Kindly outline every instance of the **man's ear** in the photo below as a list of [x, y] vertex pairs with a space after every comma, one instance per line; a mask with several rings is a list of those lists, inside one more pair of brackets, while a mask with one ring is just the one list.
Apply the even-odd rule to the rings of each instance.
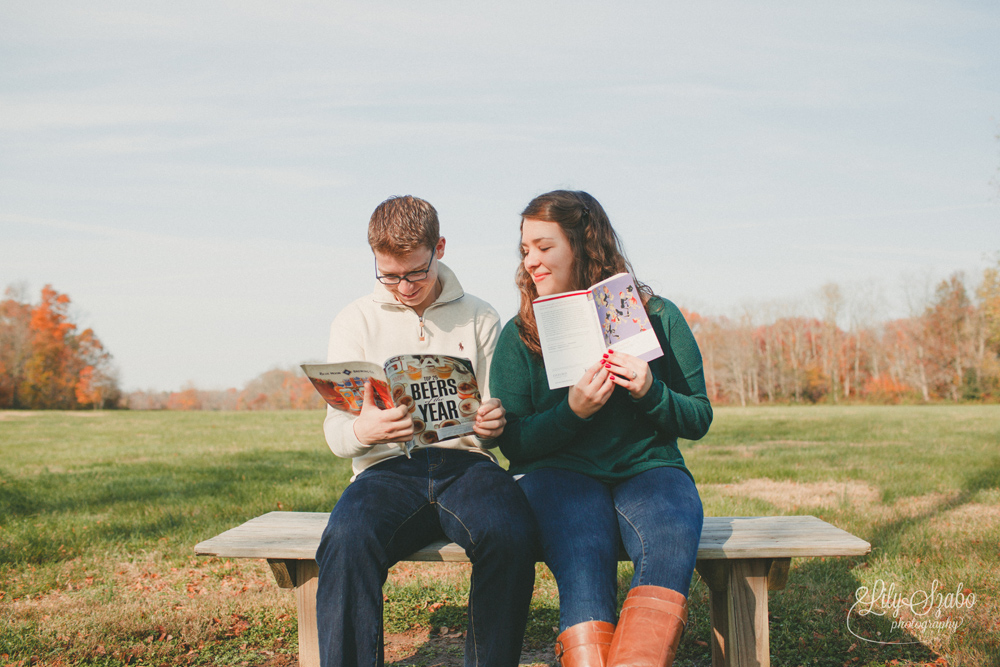
[[439, 261], [442, 257], [443, 259], [445, 249], [446, 241], [445, 237], [440, 237], [435, 247], [435, 253]]

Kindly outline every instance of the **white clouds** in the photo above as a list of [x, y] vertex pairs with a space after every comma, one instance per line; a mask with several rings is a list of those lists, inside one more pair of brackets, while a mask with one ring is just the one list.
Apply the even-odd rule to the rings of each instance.
[[101, 127], [130, 126], [176, 122], [181, 113], [177, 108], [162, 107], [158, 105], [122, 104], [84, 101], [67, 106], [66, 101], [5, 101], [0, 104], [0, 130], [10, 132], [31, 131], [52, 128], [67, 129]]

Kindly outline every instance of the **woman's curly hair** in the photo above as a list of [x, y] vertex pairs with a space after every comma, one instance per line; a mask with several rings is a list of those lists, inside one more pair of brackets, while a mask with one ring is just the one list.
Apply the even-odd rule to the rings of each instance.
[[[585, 289], [616, 274], [624, 272], [632, 273], [631, 265], [626, 257], [621, 243], [600, 203], [588, 193], [581, 191], [556, 190], [534, 198], [521, 213], [522, 219], [532, 219], [559, 224], [569, 241], [573, 254], [575, 275], [573, 289]], [[532, 303], [538, 296], [536, 286], [522, 261], [517, 268], [515, 280], [520, 292], [519, 316], [517, 324], [521, 338], [529, 350], [540, 356], [541, 348]], [[635, 279], [644, 306], [653, 295], [649, 287]]]

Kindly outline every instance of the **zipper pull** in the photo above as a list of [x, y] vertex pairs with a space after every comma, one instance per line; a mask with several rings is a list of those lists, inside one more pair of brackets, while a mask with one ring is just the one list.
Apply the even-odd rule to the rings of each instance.
[[423, 316], [419, 316], [418, 319], [419, 323], [418, 332], [418, 338], [421, 342], [425, 341], [424, 328], [424, 321]]

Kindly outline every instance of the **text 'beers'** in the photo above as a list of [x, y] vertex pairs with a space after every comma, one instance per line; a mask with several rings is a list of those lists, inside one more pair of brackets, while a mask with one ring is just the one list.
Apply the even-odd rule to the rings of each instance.
[[410, 385], [410, 390], [411, 394], [415, 400], [424, 400], [428, 399], [441, 398], [458, 394], [458, 388], [455, 379], [450, 379], [446, 380], [430, 380], [418, 383], [414, 383]]

